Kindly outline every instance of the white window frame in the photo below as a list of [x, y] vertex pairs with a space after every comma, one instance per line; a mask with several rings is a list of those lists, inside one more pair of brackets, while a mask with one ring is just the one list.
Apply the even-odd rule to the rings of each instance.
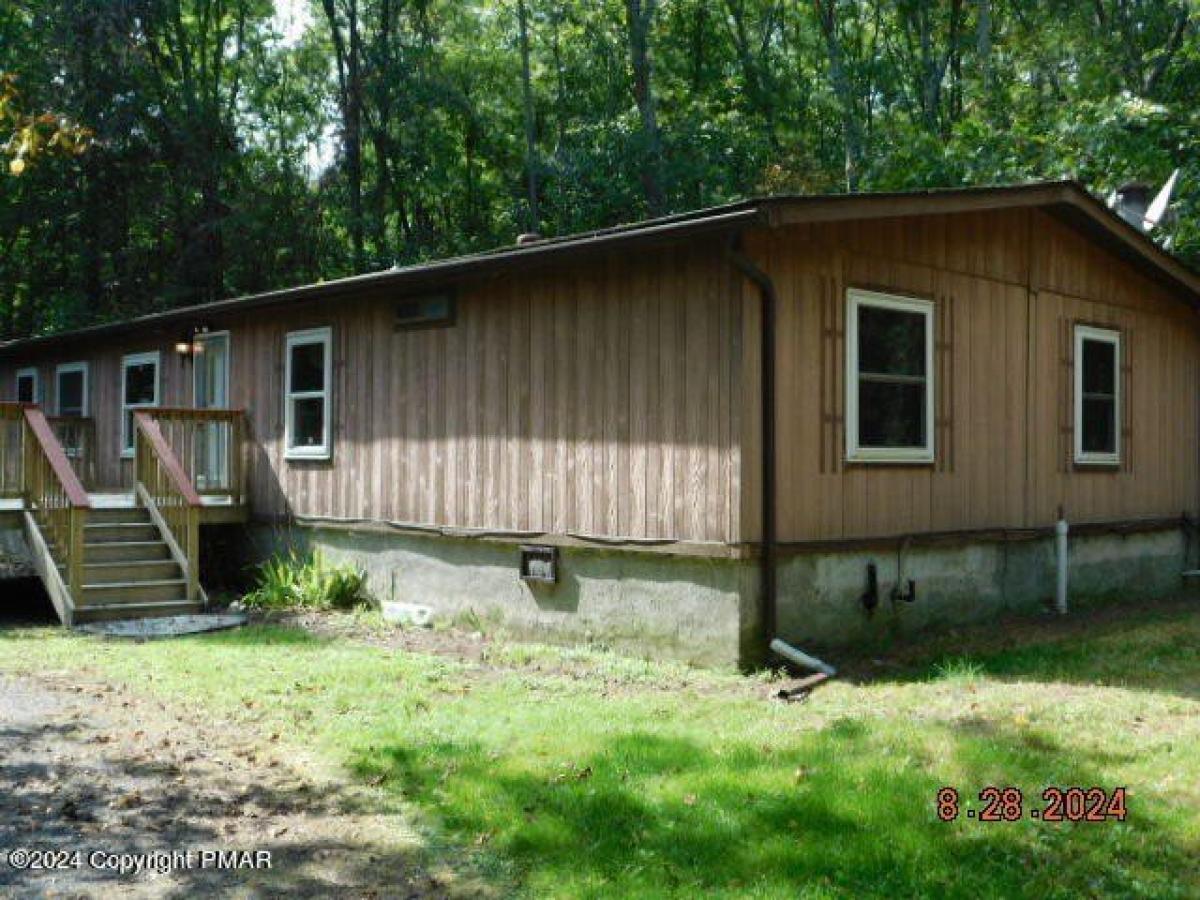
[[90, 407], [90, 378], [89, 365], [86, 361], [72, 362], [57, 365], [55, 372], [55, 415], [60, 416], [64, 415], [62, 408], [62, 395], [60, 379], [62, 375], [78, 372], [82, 374], [81, 410], [80, 417], [88, 417]]
[[[1119, 465], [1121, 461], [1122, 375], [1121, 335], [1118, 330], [1085, 325], [1076, 325], [1074, 331], [1074, 413], [1073, 417], [1074, 435], [1074, 462], [1079, 465]], [[1084, 452], [1083, 446], [1083, 347], [1085, 340], [1111, 344], [1114, 349], [1114, 450], [1110, 453]]]
[[40, 372], [37, 367], [27, 367], [19, 369], [16, 373], [14, 383], [14, 399], [19, 398], [19, 382], [22, 377], [32, 376], [33, 382], [33, 396], [32, 403], [40, 406], [41, 400], [41, 389]]
[[[327, 460], [331, 458], [332, 444], [332, 330], [329, 326], [288, 333], [286, 337], [283, 393], [285, 432], [284, 458], [290, 460]], [[291, 389], [292, 373], [292, 355], [295, 347], [319, 344], [323, 347], [324, 365], [322, 391], [303, 391], [293, 393]], [[324, 440], [320, 446], [310, 447], [306, 446], [300, 447], [293, 446], [293, 400], [323, 399]]]
[[[935, 426], [934, 303], [929, 300], [853, 288], [847, 291], [846, 332], [845, 355], [846, 359], [845, 436], [846, 460], [850, 462], [878, 463], [925, 464], [935, 461]], [[859, 360], [858, 355], [859, 309], [864, 306], [895, 310], [923, 315], [925, 322], [925, 367], [926, 401], [925, 416], [926, 430], [924, 447], [864, 447], [859, 445]]]
[[[119, 430], [121, 440], [120, 455], [122, 459], [134, 458], [136, 444], [133, 433], [126, 433], [128, 420], [127, 413], [133, 410], [154, 408], [159, 405], [161, 393], [161, 353], [156, 351], [124, 355], [122, 360], [120, 405], [121, 419]], [[128, 368], [153, 362], [155, 368], [154, 387], [154, 400], [149, 403], [138, 403], [130, 405], [126, 403], [127, 376]]]

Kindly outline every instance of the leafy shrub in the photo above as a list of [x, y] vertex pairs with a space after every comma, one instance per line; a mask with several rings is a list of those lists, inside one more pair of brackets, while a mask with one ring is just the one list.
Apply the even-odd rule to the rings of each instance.
[[365, 573], [349, 563], [331, 564], [319, 551], [303, 554], [291, 549], [288, 553], [274, 556], [258, 567], [258, 586], [244, 597], [244, 603], [250, 607], [262, 609], [279, 609], [290, 608], [348, 609], [370, 605]]

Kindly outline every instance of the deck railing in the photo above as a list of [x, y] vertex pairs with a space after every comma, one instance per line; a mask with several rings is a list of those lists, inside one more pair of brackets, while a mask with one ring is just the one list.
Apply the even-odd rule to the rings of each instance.
[[146, 412], [156, 421], [167, 444], [172, 450], [198, 494], [228, 496], [236, 506], [246, 502], [245, 468], [246, 416], [243, 410], [171, 408], [155, 408]]
[[146, 507], [161, 530], [176, 561], [183, 570], [187, 585], [187, 600], [194, 603], [199, 597], [199, 540], [201, 499], [179, 459], [163, 435], [157, 420], [158, 410], [135, 411], [135, 488], [138, 498]]
[[24, 405], [12, 402], [0, 402], [0, 499], [11, 499], [20, 498], [23, 494], [23, 465]]
[[22, 409], [23, 423], [23, 492], [29, 512], [36, 520], [54, 563], [62, 567], [66, 584], [74, 601], [78, 602], [82, 590], [84, 529], [90, 504], [87, 493], [68, 460], [43, 412], [34, 406]]
[[73, 468], [86, 488], [91, 489], [95, 484], [96, 460], [96, 426], [94, 418], [73, 416], [52, 416], [46, 418]]

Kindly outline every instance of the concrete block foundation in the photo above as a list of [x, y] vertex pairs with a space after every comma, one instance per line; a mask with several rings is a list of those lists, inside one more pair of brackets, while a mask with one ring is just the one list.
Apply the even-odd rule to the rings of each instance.
[[[547, 641], [592, 643], [640, 656], [675, 659], [715, 668], [760, 664], [766, 637], [762, 632], [758, 561], [751, 559], [716, 559], [655, 552], [564, 547], [559, 550], [559, 581], [555, 584], [528, 583], [518, 576], [519, 546], [487, 540], [300, 525], [287, 529], [252, 525], [252, 543], [260, 557], [290, 545], [321, 550], [334, 560], [349, 560], [365, 570], [373, 596], [379, 601], [429, 607], [435, 619], [492, 623], [519, 637]], [[871, 647], [926, 630], [988, 621], [1004, 613], [1037, 612], [1048, 607], [1055, 590], [1054, 538], [958, 540], [956, 544], [895, 542], [875, 549], [815, 550], [780, 555], [778, 574], [778, 635], [804, 649]], [[1072, 535], [1070, 542], [1070, 603], [1075, 608], [1102, 601], [1135, 602], [1179, 592], [1189, 555], [1188, 536], [1180, 529], [1124, 534]], [[879, 603], [872, 613], [862, 604], [869, 562], [877, 566]], [[892, 595], [892, 587], [913, 580], [916, 597], [910, 602]]]
[[289, 530], [254, 528], [254, 542], [265, 554], [288, 544], [318, 549], [334, 561], [349, 560], [366, 571], [370, 589], [376, 601], [431, 607], [435, 618], [497, 625], [519, 637], [538, 641], [588, 643], [650, 658], [672, 658], [708, 667], [734, 667], [753, 655], [758, 638], [758, 569], [748, 561], [571, 547], [559, 548], [557, 584], [526, 582], [519, 577], [519, 546], [471, 538], [371, 532], [297, 525]]
[[[886, 549], [802, 553], [782, 560], [779, 569], [779, 629], [784, 639], [813, 647], [876, 646], [896, 637], [928, 630], [984, 622], [1007, 613], [1035, 613], [1051, 607], [1055, 592], [1055, 552], [1053, 536], [1045, 537], [906, 546], [901, 541]], [[1074, 535], [1069, 538], [1069, 605], [1075, 609], [1102, 602], [1137, 602], [1178, 593], [1183, 587], [1181, 573], [1188, 565], [1188, 536], [1180, 529], [1124, 534]], [[867, 585], [867, 565], [875, 563], [878, 581], [878, 605], [871, 613], [862, 601]], [[911, 578], [915, 586], [915, 598], [910, 602], [903, 598]]]

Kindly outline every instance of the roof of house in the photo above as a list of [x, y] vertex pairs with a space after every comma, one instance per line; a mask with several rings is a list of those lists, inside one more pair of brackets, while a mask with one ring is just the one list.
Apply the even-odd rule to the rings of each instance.
[[671, 241], [698, 235], [731, 232], [751, 225], [836, 221], [1033, 207], [1041, 207], [1082, 232], [1151, 277], [1180, 293], [1194, 307], [1200, 310], [1200, 275], [1109, 209], [1076, 181], [1056, 181], [1011, 185], [902, 192], [821, 195], [791, 195], [756, 198], [702, 210], [472, 254], [158, 312], [118, 322], [0, 343], [0, 356], [61, 343], [183, 323], [196, 318], [297, 302], [338, 298], [382, 290], [415, 291], [458, 280], [550, 263], [589, 253], [639, 244]]

